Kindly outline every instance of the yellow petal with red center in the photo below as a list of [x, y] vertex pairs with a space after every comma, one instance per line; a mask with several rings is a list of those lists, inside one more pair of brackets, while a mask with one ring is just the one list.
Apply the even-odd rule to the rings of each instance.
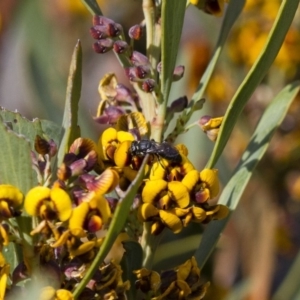
[[89, 211], [89, 204], [86, 202], [82, 202], [80, 205], [73, 209], [72, 215], [70, 219], [69, 220], [69, 229], [72, 230], [79, 228], [82, 229], [85, 219]]
[[99, 194], [95, 194], [95, 195], [89, 202], [90, 209], [94, 209], [98, 210], [102, 219], [103, 224], [107, 224], [111, 217], [111, 211], [108, 202], [103, 196]]
[[182, 229], [183, 226], [181, 221], [177, 216], [170, 212], [162, 210], [159, 210], [159, 214], [160, 218], [163, 223], [164, 224], [175, 233], [179, 233]]
[[180, 208], [184, 208], [188, 206], [190, 201], [190, 197], [188, 191], [188, 190], [181, 182], [173, 181], [168, 183], [168, 191], [173, 202], [175, 202]]
[[131, 141], [126, 140], [119, 144], [119, 145], [114, 153], [114, 161], [117, 166], [121, 168], [123, 168], [130, 163], [129, 159], [130, 157], [129, 153], [129, 149], [131, 145]]
[[39, 206], [42, 204], [43, 200], [49, 199], [51, 191], [49, 187], [37, 186], [39, 187], [32, 188], [27, 194], [25, 198], [24, 205], [24, 207], [27, 213], [32, 216], [37, 216], [39, 212]]
[[179, 151], [180, 154], [187, 157], [188, 155], [188, 148], [183, 144], [178, 144], [174, 147]]
[[104, 131], [98, 141], [98, 144], [99, 154], [102, 159], [107, 160], [108, 158], [106, 154], [106, 150], [110, 143], [117, 140], [117, 130], [114, 128], [110, 127]]
[[118, 131], [117, 134], [117, 139], [119, 143], [121, 143], [125, 141], [133, 141], [135, 140], [133, 136], [130, 132], [122, 131]]
[[73, 300], [74, 298], [71, 292], [67, 290], [63, 289], [60, 289], [56, 291], [56, 296], [55, 300]]
[[148, 203], [153, 203], [162, 191], [166, 190], [168, 185], [166, 181], [159, 179], [161, 180], [151, 180], [147, 181], [143, 189], [142, 194], [142, 198], [143, 202]]
[[145, 222], [150, 220], [152, 217], [157, 216], [158, 216], [159, 212], [159, 211], [155, 206], [150, 203], [145, 203], [141, 205], [138, 211], [138, 218], [141, 222]]
[[75, 249], [69, 249], [69, 253], [71, 258], [73, 258], [77, 256], [81, 255], [89, 251], [94, 248], [95, 244], [95, 241], [88, 241], [82, 244], [78, 247]]
[[106, 169], [101, 175], [96, 178], [96, 187], [94, 191], [98, 193], [103, 195], [112, 191], [113, 191], [118, 184], [119, 182], [119, 176], [117, 172], [115, 170], [111, 169]]
[[70, 197], [68, 193], [64, 190], [60, 188], [55, 188], [55, 187], [51, 189], [51, 192], [50, 197], [54, 204], [55, 204], [56, 212], [57, 210], [59, 220], [64, 222], [65, 221], [69, 219], [72, 213], [72, 202]]
[[96, 152], [98, 151], [96, 143], [92, 140], [88, 138], [84, 138], [80, 137], [80, 138], [75, 139], [73, 143], [71, 145], [69, 151], [69, 153], [73, 153], [79, 156], [79, 158], [82, 158], [86, 156], [89, 152], [93, 150]]
[[1, 184], [0, 187], [0, 201], [1, 199], [6, 200], [8, 200], [13, 207], [15, 208], [21, 205], [23, 201], [24, 196], [23, 195], [19, 189], [11, 185], [7, 184]]
[[210, 197], [213, 198], [217, 196], [219, 192], [219, 188], [218, 171], [217, 169], [205, 169], [200, 172], [200, 180], [205, 183], [207, 184], [207, 188], [209, 188], [210, 192]]
[[205, 220], [206, 216], [206, 214], [205, 210], [200, 207], [192, 207], [193, 219], [194, 222], [200, 223]]
[[150, 173], [149, 178], [151, 181], [163, 179], [165, 178], [166, 174], [167, 173], [166, 168], [169, 164], [168, 160], [160, 159], [160, 161], [155, 161], [157, 162], [153, 163]]
[[181, 182], [186, 186], [189, 192], [193, 191], [192, 190], [196, 185], [199, 180], [199, 172], [196, 170], [192, 170], [188, 172], [182, 180]]

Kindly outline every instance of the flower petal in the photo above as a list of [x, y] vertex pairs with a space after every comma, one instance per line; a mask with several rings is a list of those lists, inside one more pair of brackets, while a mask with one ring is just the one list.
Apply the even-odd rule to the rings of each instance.
[[72, 215], [70, 219], [69, 220], [69, 228], [70, 230], [79, 229], [77, 228], [82, 229], [85, 219], [89, 211], [89, 204], [86, 202], [82, 202], [80, 205], [73, 209]]
[[58, 217], [60, 221], [65, 221], [69, 219], [72, 213], [72, 204], [71, 199], [67, 192], [60, 188], [55, 187], [51, 189], [50, 197], [51, 199], [55, 205], [56, 210], [58, 214]]
[[193, 191], [192, 190], [195, 186], [199, 180], [199, 172], [196, 170], [192, 170], [188, 172], [182, 180], [181, 182], [186, 186], [189, 192]]
[[131, 141], [127, 140], [125, 140], [118, 146], [114, 154], [114, 161], [117, 166], [121, 168], [123, 168], [130, 163], [129, 158], [130, 157], [129, 153], [129, 149], [131, 145]]
[[39, 212], [39, 206], [42, 202], [43, 200], [48, 199], [50, 198], [50, 194], [51, 192], [50, 188], [41, 186], [37, 186], [37, 187], [32, 188], [27, 194], [25, 198], [24, 207], [27, 213], [32, 216], [37, 216]]
[[175, 181], [173, 181], [168, 183], [168, 190], [170, 194], [171, 198], [180, 208], [184, 208], [188, 206], [190, 201], [190, 196], [188, 192], [188, 190], [185, 185], [181, 182]]
[[205, 169], [200, 172], [200, 180], [205, 183], [206, 183], [210, 191], [210, 198], [213, 198], [217, 196], [219, 192], [219, 188], [218, 171], [217, 169]]
[[159, 215], [159, 211], [155, 206], [150, 203], [145, 203], [141, 205], [138, 211], [138, 219], [142, 222], [149, 221], [152, 217], [157, 216]]
[[161, 192], [167, 189], [168, 183], [165, 181], [160, 179], [158, 180], [151, 180], [147, 181], [144, 187], [142, 192], [142, 196], [143, 202], [148, 203], [152, 203], [158, 197]]
[[170, 212], [162, 210], [159, 210], [159, 214], [160, 218], [163, 223], [164, 224], [175, 233], [179, 233], [182, 229], [183, 226], [181, 221], [177, 216]]
[[20, 190], [12, 185], [6, 184], [1, 184], [0, 187], [0, 199], [8, 200], [13, 207], [15, 208], [21, 205], [24, 197]]

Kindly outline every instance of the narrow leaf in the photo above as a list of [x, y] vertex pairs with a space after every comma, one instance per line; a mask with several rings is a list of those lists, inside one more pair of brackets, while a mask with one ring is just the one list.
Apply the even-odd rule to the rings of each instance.
[[101, 10], [96, 0], [82, 0], [83, 4], [85, 5], [92, 15], [103, 15]]
[[[299, 81], [289, 85], [282, 90], [269, 105], [262, 117], [248, 145], [248, 146], [230, 180], [223, 191], [219, 200], [219, 203], [229, 206], [232, 213], [237, 206], [246, 186], [250, 179], [257, 164], [261, 159], [266, 151], [277, 126], [281, 123], [285, 116], [291, 103], [299, 91], [300, 85]], [[214, 221], [210, 223], [204, 232], [200, 245], [196, 253], [196, 258], [198, 262], [199, 266], [203, 266], [216, 244], [230, 217], [230, 214], [226, 219], [218, 221]]]
[[201, 79], [196, 91], [192, 97], [191, 101], [189, 106], [195, 106], [198, 101], [202, 99], [205, 90], [219, 58], [231, 29], [236, 20], [239, 16], [245, 4], [245, 0], [231, 0], [228, 5], [224, 19], [215, 49], [212, 57]]
[[291, 299], [299, 299], [300, 291], [299, 282], [295, 279], [300, 278], [300, 251], [299, 251], [288, 273], [285, 277], [283, 281], [277, 289], [273, 297], [272, 296], [272, 300]]
[[235, 94], [227, 110], [219, 133], [219, 137], [216, 142], [213, 152], [207, 164], [207, 168], [212, 168], [219, 158], [227, 142], [237, 120], [245, 105], [254, 91], [266, 74], [272, 64], [278, 53], [296, 12], [300, 0], [283, 0], [275, 21], [264, 48], [261, 52], [258, 58]]
[[63, 135], [58, 154], [58, 165], [60, 165], [63, 159], [64, 155], [68, 150], [70, 146], [75, 139], [80, 136], [80, 129], [77, 124], [78, 120], [78, 105], [80, 97], [81, 92], [82, 74], [82, 53], [81, 44], [79, 40], [76, 45], [72, 56], [69, 74], [67, 87], [65, 107], [64, 113], [63, 122], [64, 135]]
[[175, 66], [183, 24], [185, 11], [186, 7], [186, 0], [162, 0], [162, 12], [161, 16], [162, 24], [162, 48], [161, 59], [162, 63], [161, 78], [161, 102], [164, 102], [166, 106], [172, 82], [172, 76]]

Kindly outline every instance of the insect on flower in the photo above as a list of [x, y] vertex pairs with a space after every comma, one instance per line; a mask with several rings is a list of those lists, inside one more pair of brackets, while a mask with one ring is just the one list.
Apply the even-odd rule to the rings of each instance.
[[161, 157], [174, 163], [181, 163], [182, 159], [182, 158], [178, 150], [174, 147], [165, 141], [161, 143], [159, 143], [152, 139], [151, 140], [145, 139], [138, 141], [133, 141], [130, 148], [129, 147], [129, 152], [134, 156], [140, 156], [142, 157], [148, 154], [154, 155], [155, 156], [159, 159]]

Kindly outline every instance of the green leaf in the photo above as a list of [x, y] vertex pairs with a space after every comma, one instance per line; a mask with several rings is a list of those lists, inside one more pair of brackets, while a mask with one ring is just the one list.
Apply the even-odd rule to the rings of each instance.
[[299, 283], [297, 279], [300, 277], [300, 251], [299, 251], [293, 263], [283, 281], [277, 289], [272, 298], [272, 300], [291, 299], [299, 299], [300, 291]]
[[73, 294], [74, 298], [77, 299], [84, 288], [96, 270], [102, 262], [108, 253], [117, 237], [123, 229], [133, 201], [138, 190], [142, 182], [144, 175], [144, 171], [146, 163], [148, 159], [148, 154], [144, 159], [141, 167], [136, 177], [132, 183], [127, 190], [123, 198], [119, 200], [119, 203], [115, 211], [107, 233], [103, 243], [101, 246], [100, 250], [97, 254], [86, 274], [77, 287]]
[[172, 76], [175, 66], [183, 24], [185, 11], [186, 7], [186, 0], [163, 0], [162, 3], [161, 23], [162, 29], [162, 42], [161, 46], [162, 48], [161, 59], [162, 63], [161, 78], [161, 95], [162, 99], [160, 101], [165, 103], [166, 106], [172, 82]]
[[81, 92], [82, 74], [82, 53], [81, 44], [79, 40], [76, 45], [72, 56], [69, 74], [67, 87], [65, 107], [64, 113], [63, 122], [64, 135], [60, 144], [58, 155], [58, 166], [62, 163], [64, 155], [68, 152], [70, 146], [74, 140], [80, 136], [80, 129], [78, 125], [78, 105], [80, 97]]
[[[300, 82], [296, 82], [285, 87], [275, 98], [269, 105], [262, 117], [248, 145], [248, 146], [230, 180], [224, 189], [219, 200], [219, 203], [229, 206], [231, 212], [234, 211], [237, 206], [245, 188], [249, 181], [257, 164], [261, 159], [266, 151], [277, 126], [281, 123], [285, 116], [291, 103], [299, 91], [300, 87]], [[202, 267], [215, 246], [230, 217], [230, 213], [227, 218], [219, 221], [214, 221], [209, 224], [204, 232], [200, 245], [196, 253], [196, 258], [199, 266]]]
[[272, 64], [278, 53], [296, 12], [300, 0], [284, 0], [282, 3], [264, 48], [256, 61], [235, 94], [228, 108], [224, 117], [223, 123], [220, 129], [219, 135], [211, 156], [207, 164], [206, 168], [212, 168], [219, 158], [227, 142], [237, 120], [245, 105], [254, 91], [266, 74]]
[[13, 242], [10, 242], [7, 246], [3, 246], [2, 252], [4, 257], [5, 257], [6, 262], [10, 265], [10, 269], [11, 271], [15, 269], [17, 266], [22, 260], [22, 251], [21, 246]]
[[122, 275], [123, 281], [129, 280], [130, 282], [130, 289], [129, 293], [131, 297], [128, 298], [130, 299], [134, 299], [135, 291], [135, 285], [136, 277], [133, 272], [135, 270], [139, 270], [142, 266], [143, 254], [143, 250], [140, 244], [140, 243], [133, 241], [123, 241], [123, 246], [125, 250], [125, 252], [120, 263], [123, 272]]
[[0, 114], [0, 138], [1, 142], [0, 169], [0, 184], [9, 184], [13, 185], [17, 187], [25, 194], [35, 183], [36, 185], [36, 180], [33, 174], [31, 158], [31, 147], [29, 141], [23, 135], [19, 135], [12, 131], [3, 121]]
[[43, 136], [46, 137], [47, 141], [49, 139], [53, 139], [57, 146], [58, 145], [61, 138], [63, 130], [62, 127], [53, 122], [49, 120], [40, 120], [41, 125], [43, 133]]
[[85, 5], [92, 15], [103, 15], [101, 10], [96, 0], [82, 0], [83, 4]]
[[[245, 0], [230, 0], [226, 12], [224, 19], [215, 49], [212, 57], [210, 60], [209, 64], [206, 69], [192, 98], [189, 107], [195, 106], [198, 101], [202, 99], [205, 90], [211, 77], [221, 53], [223, 49], [229, 33], [233, 25], [239, 16], [245, 4]], [[196, 110], [196, 106], [194, 110]]]

